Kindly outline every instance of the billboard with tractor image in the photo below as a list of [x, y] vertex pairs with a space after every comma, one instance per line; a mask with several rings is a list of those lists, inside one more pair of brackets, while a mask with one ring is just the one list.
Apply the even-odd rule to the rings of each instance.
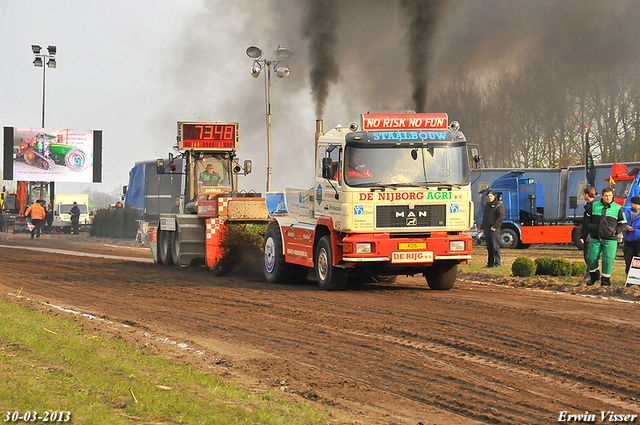
[[26, 181], [67, 182], [89, 183], [101, 181], [101, 165], [99, 160], [96, 164], [96, 159], [101, 159], [101, 132], [71, 129], [20, 128], [4, 127], [4, 176], [5, 180]]

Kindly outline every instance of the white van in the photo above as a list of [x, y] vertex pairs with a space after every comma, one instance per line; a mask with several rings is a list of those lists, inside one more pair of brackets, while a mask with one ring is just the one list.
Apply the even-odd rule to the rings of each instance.
[[54, 211], [53, 227], [57, 232], [61, 231], [65, 233], [70, 233], [72, 228], [70, 211], [73, 206], [73, 203], [76, 202], [81, 212], [79, 222], [80, 229], [81, 227], [90, 224], [89, 209], [89, 201], [88, 194], [56, 194], [54, 200], [53, 213]]

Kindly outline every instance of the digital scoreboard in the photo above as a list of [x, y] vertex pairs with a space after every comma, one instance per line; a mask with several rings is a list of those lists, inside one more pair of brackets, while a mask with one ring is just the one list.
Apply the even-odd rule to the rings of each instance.
[[238, 149], [238, 123], [196, 122], [178, 122], [178, 134], [177, 138], [179, 150], [185, 150], [194, 149], [200, 151], [226, 151]]

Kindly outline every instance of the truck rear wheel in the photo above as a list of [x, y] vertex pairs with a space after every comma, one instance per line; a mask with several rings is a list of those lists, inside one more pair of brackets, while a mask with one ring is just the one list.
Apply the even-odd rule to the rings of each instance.
[[345, 287], [347, 279], [347, 273], [345, 269], [341, 269], [333, 265], [333, 255], [330, 236], [323, 236], [318, 243], [314, 257], [314, 263], [319, 287], [324, 290], [340, 290]]
[[513, 249], [517, 247], [521, 242], [519, 237], [516, 231], [510, 228], [502, 228], [500, 235], [500, 243], [502, 248], [509, 249]]
[[282, 248], [282, 238], [280, 228], [277, 223], [273, 223], [267, 228], [264, 239], [263, 256], [263, 267], [265, 278], [269, 283], [295, 283], [306, 280], [308, 269], [302, 266], [288, 263], [286, 263], [284, 254]]
[[433, 290], [450, 290], [455, 284], [457, 277], [457, 264], [437, 264], [439, 265], [434, 265], [427, 269], [423, 274], [429, 286]]
[[180, 259], [180, 240], [179, 235], [177, 231], [173, 232], [167, 232], [171, 234], [171, 256], [173, 264], [177, 266], [181, 266]]
[[157, 244], [159, 263], [166, 265], [173, 265], [172, 250], [172, 232], [162, 230], [158, 230], [158, 239]]

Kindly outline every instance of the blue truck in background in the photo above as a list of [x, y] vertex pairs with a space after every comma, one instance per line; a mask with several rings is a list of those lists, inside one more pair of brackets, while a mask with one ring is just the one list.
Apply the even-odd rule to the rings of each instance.
[[183, 160], [180, 156], [175, 159], [171, 158], [170, 163], [176, 166], [172, 169], [168, 169], [165, 173], [157, 174], [157, 160], [137, 162], [129, 172], [129, 183], [126, 187], [124, 203], [134, 208], [139, 212], [142, 220], [152, 227], [156, 227], [161, 213], [171, 213], [176, 198], [182, 197], [183, 167]]
[[[584, 166], [573, 166], [566, 168], [542, 169], [506, 169], [494, 168], [474, 169], [471, 174], [472, 188], [475, 197], [474, 202], [476, 206], [475, 221], [477, 229], [481, 227], [486, 192], [490, 187], [505, 206], [505, 219], [501, 228], [501, 244], [503, 248], [525, 248], [534, 243], [573, 243], [581, 249], [580, 228], [584, 212], [584, 200], [581, 192], [587, 184]], [[626, 198], [640, 166], [640, 162], [617, 164], [604, 164], [596, 165], [595, 188], [599, 195], [604, 187], [610, 187], [610, 179], [613, 175], [617, 181], [613, 188], [616, 201]], [[626, 176], [616, 170], [624, 169]]]

